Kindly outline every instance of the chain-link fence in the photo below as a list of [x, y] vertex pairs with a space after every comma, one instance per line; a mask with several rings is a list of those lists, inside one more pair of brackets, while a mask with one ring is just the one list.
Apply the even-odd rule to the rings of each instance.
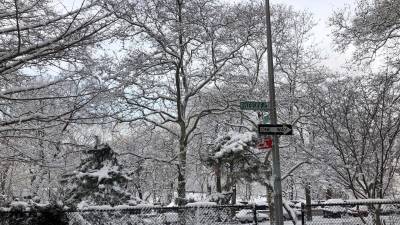
[[[0, 208], [0, 225], [221, 225], [254, 224], [264, 225], [275, 224], [270, 220], [268, 207], [264, 206], [243, 205], [238, 206], [197, 205], [192, 206], [174, 207], [119, 206], [117, 207], [103, 206], [98, 206], [77, 210], [55, 209], [50, 207], [31, 209], [16, 209], [10, 208], [6, 210]], [[298, 209], [293, 209], [288, 211], [284, 210], [284, 225], [357, 225], [367, 224], [370, 225], [400, 225], [400, 201], [376, 200], [364, 200], [362, 201], [345, 201], [332, 203], [303, 205]]]
[[[140, 224], [141, 225], [159, 225], [163, 224], [167, 225], [183, 224], [204, 225], [219, 224], [223, 225], [234, 224], [238, 224], [239, 219], [236, 215], [247, 210], [251, 212], [254, 210], [241, 207], [231, 207], [223, 206], [219, 207], [201, 206], [196, 207], [180, 207], [158, 208], [153, 207], [149, 208], [142, 208], [125, 210], [111, 211], [107, 210], [103, 211], [89, 211], [71, 212], [67, 213], [71, 225], [79, 225], [83, 224], [88, 225], [109, 225], [113, 224], [126, 225]], [[251, 215], [251, 218], [245, 218], [251, 222], [253, 218]]]
[[366, 199], [368, 200], [364, 200], [342, 201], [344, 200], [330, 201], [331, 203], [304, 205], [302, 207], [302, 224], [313, 225], [360, 225], [364, 224], [373, 225], [400, 225], [400, 201]]
[[208, 206], [200, 205], [198, 206], [172, 207], [100, 207], [92, 207], [81, 210], [63, 210], [48, 212], [48, 210], [44, 211], [39, 210], [31, 211], [6, 211], [0, 212], [0, 224], [3, 225], [94, 225], [187, 225], [223, 225], [248, 224], [265, 224], [269, 219], [268, 210], [264, 207], [257, 207], [249, 205], [245, 206]]

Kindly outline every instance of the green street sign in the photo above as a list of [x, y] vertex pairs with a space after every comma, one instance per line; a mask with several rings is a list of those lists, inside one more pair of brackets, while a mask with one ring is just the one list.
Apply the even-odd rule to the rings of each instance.
[[240, 102], [240, 109], [243, 110], [263, 111], [267, 111], [269, 110], [268, 103], [266, 102], [247, 101], [246, 101], [244, 102]]
[[270, 123], [270, 119], [268, 114], [266, 115], [264, 115], [263, 120], [263, 124], [269, 124]]

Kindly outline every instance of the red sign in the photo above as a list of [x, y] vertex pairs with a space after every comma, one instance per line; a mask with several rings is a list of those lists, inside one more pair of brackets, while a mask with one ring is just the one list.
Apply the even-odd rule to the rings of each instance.
[[257, 148], [260, 149], [271, 149], [272, 147], [272, 139], [271, 137], [267, 137], [265, 138], [264, 138], [258, 143]]

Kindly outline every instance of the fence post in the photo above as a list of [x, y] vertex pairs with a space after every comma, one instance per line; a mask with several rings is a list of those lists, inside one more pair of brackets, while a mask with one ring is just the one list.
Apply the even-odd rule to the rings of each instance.
[[258, 225], [257, 216], [256, 208], [256, 204], [253, 204], [253, 216], [254, 224], [257, 225]]
[[301, 217], [302, 225], [305, 225], [305, 207], [304, 203], [301, 203]]

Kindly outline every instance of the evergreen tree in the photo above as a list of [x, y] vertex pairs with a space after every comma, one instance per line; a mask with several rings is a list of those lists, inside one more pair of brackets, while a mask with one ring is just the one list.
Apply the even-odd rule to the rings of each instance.
[[68, 186], [65, 195], [65, 204], [75, 206], [83, 201], [89, 205], [120, 205], [126, 203], [130, 203], [130, 201], [133, 196], [125, 190], [130, 179], [122, 170], [121, 166], [118, 162], [115, 152], [107, 145], [101, 145], [93, 149], [86, 152], [87, 157], [83, 160], [77, 170], [70, 174], [65, 175], [61, 183]]
[[[258, 140], [257, 134], [254, 132], [246, 132], [244, 133], [230, 132], [216, 139], [206, 159], [206, 164], [214, 170], [216, 178], [216, 191], [220, 193], [229, 191], [236, 183], [240, 179], [250, 181], [257, 181], [263, 184], [266, 182], [265, 171], [269, 169], [264, 165], [265, 151], [259, 151], [256, 147]], [[223, 185], [221, 181], [225, 173], [225, 185]]]

